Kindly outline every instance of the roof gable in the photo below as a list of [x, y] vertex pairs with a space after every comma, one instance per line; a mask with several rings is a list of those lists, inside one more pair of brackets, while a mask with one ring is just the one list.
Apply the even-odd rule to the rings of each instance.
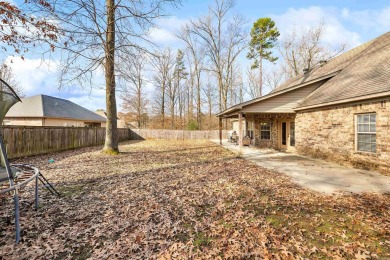
[[9, 111], [6, 116], [9, 117], [34, 117], [57, 118], [65, 118], [78, 120], [91, 121], [95, 121], [104, 122], [107, 120], [105, 118], [91, 111], [72, 102], [68, 100], [63, 99], [45, 95], [38, 95], [30, 97], [26, 98], [23, 98], [22, 101], [14, 105]]
[[12, 106], [6, 115], [6, 117], [18, 117], [22, 116], [27, 117], [44, 117], [43, 107], [42, 102], [42, 95], [37, 95], [27, 98], [23, 98], [22, 97], [21, 102], [16, 103], [13, 107]]

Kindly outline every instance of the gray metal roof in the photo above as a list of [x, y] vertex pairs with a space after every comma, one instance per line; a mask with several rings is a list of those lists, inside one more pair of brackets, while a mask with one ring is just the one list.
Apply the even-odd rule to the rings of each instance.
[[22, 98], [22, 102], [15, 104], [9, 111], [5, 117], [33, 117], [56, 118], [63, 118], [79, 120], [87, 121], [91, 121], [106, 122], [105, 118], [91, 111], [68, 100], [63, 99], [45, 95], [37, 95], [32, 97]]

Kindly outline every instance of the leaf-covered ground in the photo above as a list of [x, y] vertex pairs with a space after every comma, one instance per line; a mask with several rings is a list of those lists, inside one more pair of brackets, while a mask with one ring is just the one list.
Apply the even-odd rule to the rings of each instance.
[[[32, 188], [23, 191], [21, 205], [22, 243], [14, 245], [14, 234], [12, 202], [9, 198], [2, 201], [0, 217], [0, 256], [5, 259], [32, 259], [36, 258], [65, 259], [110, 259], [114, 258], [135, 259], [159, 258], [166, 259], [209, 258], [267, 258], [284, 259], [305, 258], [310, 259], [321, 258], [390, 258], [390, 195], [375, 195], [371, 194], [331, 197], [301, 188], [284, 175], [261, 168], [207, 141], [174, 141], [151, 140], [147, 141], [123, 143], [120, 148], [122, 152], [118, 157], [101, 154], [98, 148], [88, 148], [20, 160], [37, 165], [64, 196], [58, 198], [41, 189], [39, 211], [33, 211]], [[54, 163], [49, 163], [48, 159], [54, 159]]]

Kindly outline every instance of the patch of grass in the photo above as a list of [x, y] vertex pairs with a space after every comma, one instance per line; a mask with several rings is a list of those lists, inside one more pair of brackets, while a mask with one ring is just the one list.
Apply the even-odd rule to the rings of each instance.
[[196, 218], [200, 220], [201, 219], [206, 216], [210, 214], [210, 210], [212, 209], [212, 205], [194, 205], [193, 207], [197, 208], [196, 209]]
[[256, 218], [252, 217], [248, 219], [248, 222], [254, 222], [258, 219]]
[[101, 152], [107, 155], [118, 155], [120, 154], [119, 150], [113, 149], [105, 149]]
[[72, 257], [73, 259], [82, 260], [89, 259], [92, 255], [92, 251], [94, 249], [90, 246], [85, 246], [80, 248], [73, 253]]
[[201, 232], [195, 234], [194, 242], [193, 243], [195, 247], [200, 248], [207, 246], [209, 246], [211, 243], [212, 239], [206, 236], [205, 233]]
[[260, 199], [260, 201], [264, 203], [268, 202], [268, 201], [270, 197], [268, 195], [262, 194], [259, 199]]
[[175, 235], [175, 239], [176, 239], [183, 243], [187, 243], [190, 237], [188, 233], [182, 232], [179, 233]]
[[220, 222], [220, 226], [221, 224], [224, 228], [229, 229], [235, 228], [233, 227], [235, 226], [231, 223], [229, 223], [223, 220], [221, 220]]
[[275, 227], [280, 227], [284, 224], [284, 220], [285, 221], [283, 216], [274, 215], [270, 215], [266, 217], [267, 222], [271, 223], [269, 224]]
[[191, 234], [194, 230], [193, 223], [189, 222], [184, 222], [182, 225], [184, 231], [180, 232], [175, 235], [175, 239], [179, 240], [180, 242], [187, 243], [190, 238], [190, 232]]
[[75, 195], [81, 194], [84, 190], [84, 185], [73, 185], [71, 186], [67, 186], [57, 187], [58, 191], [61, 195], [62, 196], [67, 197], [71, 197]]
[[187, 229], [188, 230], [193, 230], [193, 224], [189, 223], [190, 222], [185, 222], [184, 224], [183, 222], [183, 227]]
[[332, 230], [333, 226], [331, 223], [324, 221], [324, 222], [320, 224], [320, 225], [315, 228], [315, 230], [319, 232], [326, 233], [330, 232]]

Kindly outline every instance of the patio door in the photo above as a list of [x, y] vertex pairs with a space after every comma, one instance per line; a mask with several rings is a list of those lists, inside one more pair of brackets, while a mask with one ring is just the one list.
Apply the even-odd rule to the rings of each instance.
[[290, 120], [284, 120], [286, 121], [281, 121], [279, 127], [280, 131], [279, 132], [279, 143], [280, 149], [285, 150], [287, 150], [295, 148], [295, 122]]

